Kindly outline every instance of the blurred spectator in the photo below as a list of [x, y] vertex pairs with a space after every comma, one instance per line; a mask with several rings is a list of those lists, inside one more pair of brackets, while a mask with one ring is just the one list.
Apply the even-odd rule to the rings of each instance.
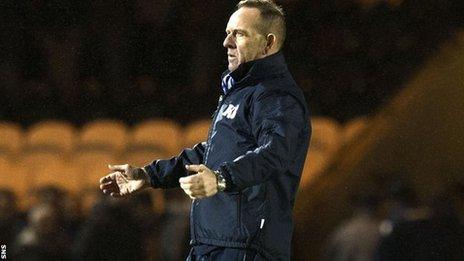
[[386, 201], [385, 203], [387, 206], [388, 212], [388, 216], [383, 225], [387, 229], [389, 227], [394, 226], [394, 224], [410, 220], [421, 219], [429, 217], [430, 213], [429, 209], [424, 206], [419, 204], [419, 200], [411, 184], [403, 180], [399, 179], [392, 182], [387, 191]]
[[72, 260], [93, 260], [97, 261], [102, 260], [144, 260], [145, 248], [144, 242], [141, 242], [142, 235], [141, 230], [141, 224], [137, 222], [132, 209], [128, 207], [125, 201], [115, 202], [112, 200], [108, 199], [98, 203], [93, 209], [91, 214], [84, 224], [73, 245], [72, 250]]
[[159, 246], [161, 260], [180, 260], [185, 259], [190, 248], [188, 243], [189, 241], [189, 217], [191, 201], [183, 192], [180, 188], [165, 190], [166, 200], [170, 204], [166, 204], [165, 213], [162, 222], [160, 234], [161, 239]]
[[166, 260], [164, 259], [160, 259], [160, 242], [165, 238], [160, 238], [161, 226], [162, 225], [161, 221], [162, 213], [155, 212], [154, 204], [153, 195], [150, 191], [143, 191], [143, 192], [136, 194], [129, 198], [130, 202], [131, 200], [130, 206], [133, 210], [135, 220], [137, 224], [140, 224], [139, 229], [140, 227], [141, 238], [139, 238], [139, 242], [144, 245], [144, 249], [145, 255], [146, 260]]
[[383, 237], [379, 244], [376, 255], [376, 260], [461, 260], [464, 255], [464, 230], [462, 224], [460, 224], [452, 200], [454, 196], [447, 193], [438, 197], [434, 200], [428, 215], [424, 215], [417, 211], [405, 211], [402, 219], [398, 219], [394, 222], [390, 221], [388, 226], [384, 226], [383, 233]]
[[348, 261], [352, 260], [361, 261], [369, 261], [373, 259], [376, 247], [380, 236], [379, 227], [381, 219], [380, 216], [379, 208], [381, 201], [381, 197], [378, 192], [370, 191], [362, 191], [352, 199], [353, 212], [353, 216], [338, 228], [330, 237], [325, 260], [340, 261]]
[[70, 239], [64, 230], [64, 220], [56, 206], [50, 203], [43, 203], [34, 207], [29, 211], [28, 220], [28, 224], [21, 232], [18, 236], [14, 245], [13, 256], [15, 260], [68, 260], [68, 251], [70, 243]]
[[17, 207], [17, 200], [14, 192], [8, 189], [0, 189], [0, 240], [2, 244], [13, 245], [14, 238], [24, 225], [25, 222], [24, 218], [19, 211]]
[[98, 206], [101, 202], [105, 200], [103, 197], [103, 195], [99, 189], [95, 187], [96, 188], [87, 188], [82, 190], [78, 201], [79, 205], [79, 212], [82, 217], [86, 219], [94, 212], [94, 208]]
[[71, 198], [68, 194], [63, 188], [52, 185], [48, 185], [37, 188], [33, 193], [34, 199], [33, 206], [42, 205], [49, 205], [53, 207], [54, 211], [56, 211], [62, 222], [61, 226], [61, 230], [66, 233], [69, 237], [73, 237], [76, 233], [81, 221], [81, 217], [78, 212], [78, 205], [74, 198]]
[[33, 193], [34, 193], [35, 200], [38, 202], [35, 204], [50, 204], [57, 208], [56, 209], [60, 210], [60, 211], [64, 209], [66, 198], [66, 193], [62, 188], [52, 185], [48, 185], [37, 188]]

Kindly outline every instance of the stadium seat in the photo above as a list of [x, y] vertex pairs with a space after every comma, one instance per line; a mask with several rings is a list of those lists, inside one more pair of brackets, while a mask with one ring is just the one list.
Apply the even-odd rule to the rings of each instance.
[[1, 188], [6, 187], [4, 188], [9, 188], [18, 193], [22, 192], [23, 186], [23, 181], [21, 175], [17, 175], [17, 174], [14, 162], [10, 157], [8, 154], [2, 153], [0, 155], [0, 181], [1, 179], [0, 186]]
[[340, 146], [342, 141], [341, 138], [341, 129], [339, 125], [336, 121], [329, 118], [321, 117], [314, 117], [311, 122], [312, 124], [312, 130], [311, 143], [310, 150], [322, 151], [328, 155], [336, 153]]
[[18, 201], [18, 206], [22, 209], [26, 209], [25, 198], [26, 198], [29, 182], [26, 175], [22, 172], [18, 165], [15, 158], [10, 158], [12, 156], [2, 153], [0, 155], [0, 178], [1, 182], [0, 184], [0, 188], [5, 188], [10, 189], [14, 192], [17, 197]]
[[300, 184], [300, 189], [304, 189], [309, 186], [315, 177], [316, 177], [324, 171], [327, 166], [328, 160], [326, 156], [322, 153], [316, 152], [310, 152], [312, 153], [308, 153], [306, 158]]
[[90, 188], [99, 188], [99, 182], [100, 178], [108, 174], [110, 171], [108, 168], [108, 164], [116, 165], [124, 162], [117, 162], [113, 151], [108, 150], [96, 149], [85, 149], [78, 151], [74, 152], [71, 164], [72, 172], [75, 177], [77, 177], [79, 184], [79, 191], [84, 190]]
[[360, 117], [351, 120], [345, 124], [343, 128], [342, 133], [343, 144], [346, 145], [352, 142], [354, 142], [360, 138], [360, 134], [365, 130], [368, 125], [368, 118], [364, 117]]
[[92, 122], [85, 124], [80, 131], [78, 141], [78, 146], [82, 146], [89, 147], [89, 146], [106, 147], [117, 152], [121, 151], [125, 148], [127, 141], [128, 143], [127, 137], [128, 139], [127, 127], [122, 122], [114, 120], [97, 120]]
[[134, 166], [138, 166], [141, 167], [147, 165], [153, 161], [159, 159], [165, 159], [169, 157], [164, 150], [160, 150], [159, 147], [155, 146], [145, 145], [146, 146], [138, 145], [138, 146], [134, 145], [127, 148], [127, 149], [120, 159], [121, 159], [121, 162], [124, 162]]
[[157, 146], [166, 151], [170, 155], [174, 155], [178, 154], [180, 148], [181, 142], [181, 133], [180, 128], [177, 123], [170, 120], [160, 119], [154, 119], [145, 121], [135, 125], [130, 135], [130, 141], [131, 145], [146, 145]]
[[23, 142], [23, 132], [21, 128], [18, 124], [7, 122], [0, 122], [0, 151], [5, 151], [9, 153], [17, 153], [21, 150]]
[[57, 148], [63, 151], [68, 152], [73, 149], [76, 138], [76, 132], [74, 127], [69, 123], [61, 121], [56, 121], [51, 120], [47, 121], [44, 121], [37, 123], [28, 129], [26, 133], [26, 147], [50, 147]]
[[341, 145], [341, 129], [338, 123], [331, 119], [320, 117], [314, 117], [311, 122], [312, 124], [312, 132], [309, 150], [306, 158], [304, 170], [302, 174], [301, 187], [303, 189], [310, 184], [311, 181], [317, 176], [323, 173], [325, 169], [329, 166], [330, 162], [336, 154]]
[[27, 190], [35, 189], [44, 186], [53, 185], [61, 187], [67, 191], [74, 192], [79, 186], [77, 178], [73, 175], [71, 175], [68, 163], [58, 152], [52, 149], [46, 148], [25, 152], [20, 161], [21, 172], [27, 177], [29, 189]]
[[196, 121], [188, 125], [185, 129], [183, 133], [183, 146], [186, 147], [192, 147], [196, 144], [207, 140], [207, 138], [211, 123], [211, 120], [207, 119], [202, 120]]

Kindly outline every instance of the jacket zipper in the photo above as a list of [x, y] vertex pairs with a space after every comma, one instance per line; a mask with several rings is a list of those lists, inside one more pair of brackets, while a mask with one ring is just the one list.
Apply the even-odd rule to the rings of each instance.
[[212, 116], [212, 120], [213, 118], [212, 124], [213, 124], [208, 133], [207, 142], [207, 149], [205, 154], [204, 163], [206, 164], [210, 151], [210, 146], [212, 135], [212, 133], [214, 133], [216, 126], [216, 122], [217, 116], [224, 101], [225, 100], [223, 95], [220, 95], [218, 100], [218, 104], [216, 109], [213, 115]]
[[246, 247], [249, 248], [251, 247], [251, 245], [256, 238], [258, 241], [260, 237], [264, 227], [266, 219], [265, 218], [261, 218], [259, 227], [257, 232], [253, 237], [249, 237], [246, 242]]
[[[206, 164], [210, 149], [211, 137], [216, 125], [216, 119], [224, 100], [224, 96], [220, 95], [218, 100], [218, 104], [216, 109], [212, 116], [213, 122], [212, 120], [212, 124], [213, 124], [208, 133], [207, 141], [206, 143], [207, 149], [205, 155], [204, 162], [202, 163]], [[191, 210], [190, 217], [191, 215], [191, 219], [192, 225], [191, 223], [193, 235], [193, 244], [196, 244], [196, 235], [194, 219], [194, 211], [196, 200], [193, 200]]]
[[241, 193], [240, 191], [238, 195], [237, 210], [237, 219], [239, 230], [241, 227]]

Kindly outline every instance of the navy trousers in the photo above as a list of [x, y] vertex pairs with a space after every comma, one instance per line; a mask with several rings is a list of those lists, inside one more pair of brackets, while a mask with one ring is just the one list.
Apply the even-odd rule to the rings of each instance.
[[265, 261], [265, 259], [254, 250], [250, 250], [237, 248], [230, 248], [211, 246], [195, 246], [191, 248], [191, 249], [186, 261]]

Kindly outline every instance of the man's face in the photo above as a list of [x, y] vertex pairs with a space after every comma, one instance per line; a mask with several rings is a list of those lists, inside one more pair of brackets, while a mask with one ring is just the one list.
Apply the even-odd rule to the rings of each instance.
[[229, 71], [234, 71], [240, 64], [265, 57], [266, 37], [259, 32], [258, 28], [260, 21], [260, 11], [255, 8], [251, 8], [243, 7], [238, 10], [231, 16], [227, 25], [226, 32], [227, 35], [222, 45], [227, 48], [228, 62], [228, 67]]

